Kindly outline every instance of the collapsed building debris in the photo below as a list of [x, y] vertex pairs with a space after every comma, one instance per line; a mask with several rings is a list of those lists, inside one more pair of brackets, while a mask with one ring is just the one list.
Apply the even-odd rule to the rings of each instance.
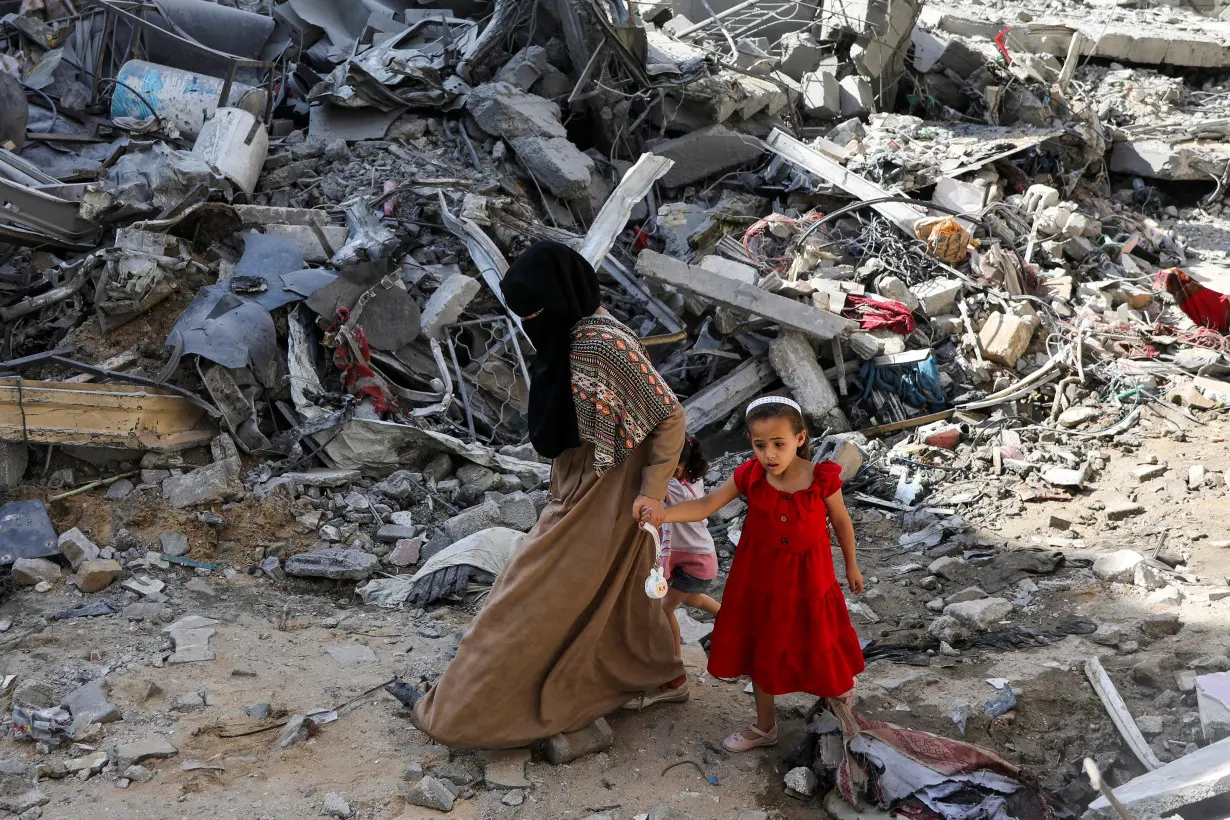
[[[507, 0], [427, 6], [189, 0], [71, 4], [48, 0], [7, 8], [0, 29], [0, 482], [15, 499], [0, 508], [0, 602], [70, 594], [43, 623], [112, 618], [165, 631], [158, 664], [214, 663], [224, 621], [180, 612], [182, 594], [211, 598], [211, 578], [243, 575], [279, 591], [345, 589], [387, 614], [477, 606], [548, 502], [550, 468], [526, 442], [531, 343], [499, 289], [510, 260], [538, 238], [574, 246], [601, 274], [603, 306], [637, 333], [685, 407], [690, 432], [729, 450], [745, 403], [764, 392], [786, 391], [802, 405], [822, 457], [840, 462], [847, 500], [871, 521], [897, 528], [869, 550], [879, 576], [850, 608], [871, 663], [954, 668], [974, 653], [1098, 647], [1124, 656], [1177, 637], [1183, 602], [1230, 600], [1212, 568], [1189, 569], [1189, 549], [1090, 542], [1093, 529], [1140, 538], [1150, 489], [1175, 480], [1186, 499], [1225, 493], [1225, 466], [1140, 457], [1122, 499], [1090, 501], [1148, 434], [1185, 437], [1223, 422], [1230, 397], [1230, 265], [1224, 246], [1230, 127], [1230, 26], [1205, 5], [1141, 8], [1097, 0], [1060, 10], [1026, 0], [998, 6], [847, 0], [817, 5], [772, 2], [532, 3]], [[1126, 679], [1171, 695], [1170, 669], [1089, 660], [1107, 788], [1128, 806], [1164, 812], [1227, 793], [1214, 762], [1226, 742], [1225, 659], [1198, 658], [1163, 715], [1128, 711]], [[1013, 759], [975, 796], [989, 808], [1054, 792], [1067, 810], [1109, 816], [1078, 768], [1018, 735]], [[829, 722], [807, 730], [813, 753], [787, 775], [791, 799], [821, 798], [849, 749], [899, 763], [887, 746], [845, 737]], [[85, 744], [100, 724], [27, 686], [13, 702], [14, 731], [53, 750], [69, 739]], [[1047, 609], [1060, 593], [1098, 583], [1151, 611], [1129, 630]], [[122, 772], [83, 753], [73, 772], [140, 783], [178, 749], [160, 740], [120, 744]], [[954, 710], [951, 729], [964, 734], [983, 716], [1001, 730], [1034, 704], [1006, 681]], [[424, 756], [409, 803], [450, 811], [466, 778]], [[297, 709], [289, 721], [259, 724], [289, 747], [338, 717]], [[1003, 521], [1045, 508], [1050, 527], [1027, 544], [997, 535]], [[736, 503], [714, 515], [714, 532], [736, 546], [746, 510]], [[558, 762], [610, 746], [610, 728], [589, 739], [548, 752]], [[48, 801], [20, 769], [10, 784], [23, 811]], [[911, 810], [951, 811], [941, 794], [911, 789]], [[369, 663], [375, 651], [342, 646], [329, 655], [337, 663]], [[729, 476], [735, 454], [721, 453], [709, 481]], [[1018, 757], [1044, 774], [1045, 789], [1026, 782]], [[204, 709], [208, 698], [190, 691], [176, 710]], [[895, 594], [909, 604], [891, 617], [881, 602]]]

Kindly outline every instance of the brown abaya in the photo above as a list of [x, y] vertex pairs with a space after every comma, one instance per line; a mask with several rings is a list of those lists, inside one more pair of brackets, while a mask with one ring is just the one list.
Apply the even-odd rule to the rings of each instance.
[[660, 603], [647, 597], [643, 586], [654, 561], [652, 540], [632, 519], [632, 505], [638, 494], [663, 499], [685, 438], [685, 415], [679, 405], [628, 457], [599, 477], [594, 469], [594, 451], [589, 443], [566, 451], [553, 461], [550, 503], [500, 575], [487, 602], [439, 683], [415, 706], [414, 723], [436, 741], [454, 748], [492, 749], [521, 747], [559, 733], [578, 730], [639, 694], [681, 677], [685, 671], [675, 652], [673, 636]]

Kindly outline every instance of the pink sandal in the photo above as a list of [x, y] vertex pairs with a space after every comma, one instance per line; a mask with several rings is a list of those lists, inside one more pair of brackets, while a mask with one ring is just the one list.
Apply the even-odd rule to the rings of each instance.
[[[739, 753], [751, 751], [757, 748], [775, 746], [779, 739], [779, 732], [777, 726], [765, 733], [754, 725], [746, 729], [728, 736], [723, 742], [723, 747], [729, 751]], [[743, 735], [748, 730], [757, 736], [749, 739]]]

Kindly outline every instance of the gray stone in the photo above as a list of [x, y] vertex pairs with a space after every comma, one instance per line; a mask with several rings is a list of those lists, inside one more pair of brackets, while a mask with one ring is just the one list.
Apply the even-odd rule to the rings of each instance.
[[779, 44], [783, 54], [779, 67], [780, 72], [797, 81], [801, 81], [805, 75], [816, 70], [824, 56], [824, 51], [809, 31], [785, 33], [781, 38]]
[[1164, 731], [1165, 725], [1165, 719], [1160, 716], [1142, 716], [1136, 719], [1136, 723], [1141, 732], [1147, 736], [1155, 736], [1160, 734]]
[[107, 692], [109, 686], [104, 678], [98, 678], [76, 689], [64, 696], [59, 705], [72, 713], [74, 726], [85, 726], [91, 723], [108, 723], [122, 720], [122, 715], [118, 707], [107, 700]]
[[114, 758], [119, 769], [124, 770], [129, 766], [153, 759], [166, 759], [178, 754], [178, 749], [164, 738], [151, 738], [143, 740], [119, 745], [115, 748]]
[[276, 741], [278, 748], [284, 749], [308, 739], [311, 733], [312, 722], [306, 715], [298, 714], [292, 716], [282, 728]]
[[785, 776], [784, 781], [787, 793], [795, 797], [805, 798], [814, 796], [819, 786], [818, 778], [810, 768], [798, 767], [789, 771]]
[[413, 538], [415, 534], [415, 528], [412, 526], [406, 526], [391, 523], [380, 526], [376, 534], [376, 540], [386, 543], [394, 543]]
[[71, 566], [75, 571], [83, 562], [99, 558], [99, 549], [79, 528], [75, 527], [60, 535], [58, 539], [58, 547], [60, 554], [68, 560]]
[[609, 749], [613, 744], [613, 732], [604, 718], [599, 718], [590, 725], [575, 732], [555, 735], [545, 741], [547, 756], [552, 765], [564, 765], [589, 754], [594, 754]]
[[183, 533], [179, 532], [171, 532], [167, 533], [163, 533], [159, 536], [161, 549], [164, 554], [175, 556], [183, 556], [188, 555], [190, 548], [187, 536]]
[[959, 622], [970, 628], [986, 631], [993, 629], [1013, 611], [1013, 605], [1006, 599], [991, 597], [947, 605], [944, 610], [945, 614], [954, 618]]
[[448, 277], [436, 290], [427, 301], [422, 311], [421, 320], [422, 333], [429, 338], [439, 338], [446, 327], [456, 322], [482, 287], [478, 279], [460, 273], [456, 273]]
[[408, 567], [417, 564], [420, 558], [420, 553], [423, 541], [421, 537], [397, 541], [393, 549], [385, 558], [386, 562], [396, 567]]
[[581, 151], [565, 137], [527, 135], [507, 140], [517, 157], [543, 188], [564, 199], [575, 200], [586, 198], [594, 177], [595, 167], [593, 159]]
[[155, 602], [138, 602], [126, 606], [121, 613], [126, 620], [141, 621], [158, 621], [169, 624], [173, 618], [173, 611], [169, 605]]
[[925, 608], [930, 612], [941, 613], [946, 605], [942, 598], [937, 598], [930, 600], [925, 604]]
[[950, 581], [959, 573], [961, 572], [966, 563], [963, 559], [951, 556], [947, 556], [935, 560], [929, 565], [928, 570], [932, 574]]
[[928, 316], [933, 318], [952, 313], [956, 310], [956, 302], [963, 288], [963, 283], [956, 279], [931, 279], [914, 286], [910, 290]]
[[11, 572], [14, 583], [19, 586], [34, 586], [44, 582], [51, 584], [59, 580], [61, 576], [60, 566], [46, 559], [38, 558], [17, 558], [13, 564]]
[[376, 570], [379, 560], [376, 556], [356, 549], [329, 548], [315, 552], [296, 555], [288, 559], [285, 566], [286, 574], [298, 577], [313, 577], [337, 580], [361, 580], [367, 578]]
[[983, 599], [988, 597], [987, 593], [977, 586], [967, 588], [956, 593], [946, 599], [946, 604], [952, 604], [961, 603]]
[[152, 780], [154, 776], [154, 772], [150, 769], [140, 765], [131, 765], [123, 770], [122, 776], [130, 781], [140, 783]]
[[324, 815], [342, 820], [350, 818], [353, 812], [350, 806], [346, 800], [342, 795], [335, 792], [330, 792], [325, 794], [322, 810]]
[[1143, 465], [1134, 469], [1133, 474], [1134, 478], [1140, 483], [1144, 483], [1162, 477], [1166, 472], [1168, 467], [1162, 463], [1157, 465]]
[[455, 800], [454, 794], [438, 779], [430, 775], [424, 777], [416, 784], [405, 792], [406, 801], [411, 805], [431, 809], [442, 812], [452, 812]]
[[567, 132], [560, 120], [560, 107], [552, 101], [524, 92], [505, 82], [489, 82], [475, 87], [467, 98], [466, 107], [482, 130], [491, 136], [509, 140], [527, 136], [567, 138]]
[[827, 378], [809, 339], [800, 332], [782, 331], [769, 345], [769, 359], [772, 366], [803, 410], [805, 417], [817, 428], [838, 432], [848, 431], [851, 427], [848, 420], [838, 406], [838, 396]]
[[1125, 549], [1102, 555], [1097, 558], [1093, 565], [1093, 571], [1096, 576], [1103, 581], [1130, 584], [1134, 581], [1136, 567], [1144, 560], [1143, 556], [1132, 550]]
[[1111, 504], [1106, 508], [1106, 516], [1109, 521], [1119, 521], [1145, 513], [1145, 508], [1141, 505], [1136, 503], [1123, 501]]
[[1180, 670], [1175, 672], [1175, 680], [1177, 689], [1182, 693], [1189, 694], [1196, 692], [1197, 678], [1197, 674], [1191, 670]]
[[519, 491], [506, 496], [498, 502], [500, 513], [500, 525], [523, 532], [528, 532], [538, 521], [538, 512], [533, 501], [527, 493]]
[[25, 680], [18, 683], [13, 692], [11, 700], [13, 705], [22, 705], [30, 708], [39, 709], [52, 707], [58, 704], [53, 688], [45, 682], [36, 680]]
[[242, 467], [237, 448], [228, 434], [221, 434], [211, 441], [212, 464], [206, 465], [181, 475], [171, 475], [162, 482], [163, 497], [176, 509], [231, 500], [242, 496], [243, 488], [239, 478]]
[[857, 117], [870, 113], [874, 107], [874, 95], [871, 85], [862, 77], [851, 75], [841, 80], [839, 84], [840, 94], [839, 100], [840, 108], [840, 115], [844, 117]]
[[525, 799], [524, 791], [520, 789], [512, 789], [505, 794], [501, 799], [501, 803], [506, 806], [515, 807], [519, 807], [524, 803]]
[[1177, 613], [1169, 612], [1148, 615], [1140, 626], [1142, 632], [1150, 638], [1157, 639], [1177, 634], [1182, 628], [1183, 624]]
[[550, 69], [545, 48], [532, 44], [518, 52], [495, 73], [493, 81], [506, 83], [526, 93]]
[[95, 559], [84, 561], [75, 573], [73, 581], [78, 590], [84, 593], [92, 593], [101, 591], [110, 585], [121, 572], [121, 565], [113, 559]]
[[650, 145], [649, 149], [654, 154], [672, 159], [675, 164], [661, 180], [664, 187], [673, 188], [685, 186], [761, 158], [765, 150], [762, 142], [755, 137], [735, 132], [722, 125], [713, 125], [695, 130], [681, 137]]
[[1105, 646], [1116, 646], [1122, 641], [1122, 630], [1117, 626], [1106, 624], [1100, 624], [1097, 629], [1090, 637], [1093, 642]]
[[176, 697], [172, 700], [171, 707], [172, 711], [183, 712], [188, 712], [197, 711], [205, 708], [206, 704], [204, 696], [199, 692], [187, 692]]
[[1132, 680], [1143, 686], [1154, 689], [1167, 689], [1172, 678], [1169, 670], [1173, 662], [1169, 658], [1158, 656], [1149, 656], [1138, 662], [1131, 669]]
[[106, 494], [106, 499], [110, 501], [117, 501], [122, 500], [132, 493], [135, 489], [133, 482], [127, 479], [119, 479], [110, 485]]
[[444, 530], [452, 543], [476, 533], [499, 525], [501, 517], [499, 505], [492, 501], [486, 501], [481, 504], [470, 508], [449, 519], [444, 526]]
[[514, 750], [486, 752], [483, 780], [487, 789], [527, 789], [533, 787], [525, 774], [525, 768], [532, 757], [528, 749], [514, 749]]

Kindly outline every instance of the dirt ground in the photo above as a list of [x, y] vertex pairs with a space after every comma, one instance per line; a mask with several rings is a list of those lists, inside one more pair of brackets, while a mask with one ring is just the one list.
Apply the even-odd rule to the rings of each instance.
[[[54, 621], [51, 614], [83, 603], [78, 593], [20, 591], [0, 608], [0, 620], [13, 623], [0, 637], [0, 673], [48, 682], [59, 695], [105, 673], [123, 717], [90, 744], [99, 748], [152, 737], [166, 737], [179, 751], [175, 758], [148, 763], [154, 780], [120, 787], [114, 768], [90, 779], [43, 780], [39, 786], [50, 798], [44, 818], [297, 818], [320, 815], [325, 793], [341, 792], [361, 819], [440, 817], [433, 811], [406, 806], [402, 774], [427, 738], [413, 729], [394, 699], [377, 687], [394, 676], [435, 678], [451, 657], [472, 614], [451, 606], [429, 612], [386, 611], [358, 604], [351, 585], [290, 580], [280, 586], [244, 571], [264, 548], [299, 551], [291, 506], [273, 499], [228, 506], [227, 548], [192, 556], [220, 561], [220, 569], [199, 580], [191, 569], [160, 570], [175, 618], [194, 614], [217, 619], [212, 662], [166, 664], [171, 646], [162, 623], [131, 622], [120, 616]], [[860, 679], [862, 714], [980, 744], [1014, 760], [1079, 816], [1091, 794], [1078, 773], [1084, 756], [1094, 756], [1115, 785], [1142, 772], [1117, 734], [1083, 672], [1085, 659], [1099, 655], [1134, 716], [1163, 716], [1165, 728], [1151, 743], [1163, 761], [1180, 756], [1200, 734], [1193, 700], [1170, 684], [1146, 685], [1132, 667], [1154, 658], [1165, 671], [1228, 667], [1230, 600], [1208, 595], [1230, 576], [1225, 485], [1187, 490], [1188, 467], [1198, 462], [1214, 473], [1230, 470], [1223, 417], [1205, 426], [1187, 425], [1181, 441], [1163, 421], [1145, 421], [1132, 442], [1104, 446], [1105, 466], [1095, 473], [1090, 489], [1070, 501], [1023, 504], [991, 475], [934, 486], [927, 503], [970, 499], [957, 505], [972, 527], [964, 543], [1043, 545], [1060, 536], [1074, 557], [1129, 547], [1147, 554], [1161, 546], [1189, 551], [1177, 610], [1184, 625], [1177, 635], [1154, 641], [1138, 631], [1141, 620], [1163, 607], [1146, 605], [1144, 590], [1098, 582], [1087, 568], [1069, 567], [1035, 578], [1032, 599], [1011, 616], [1018, 626], [1041, 626], [1069, 616], [1121, 627], [1124, 639], [1117, 649], [1075, 634], [1043, 648], [966, 650], [955, 656], [932, 655], [924, 666], [875, 660]], [[477, 783], [450, 815], [461, 819], [582, 818], [604, 810], [626, 820], [665, 804], [702, 818], [733, 819], [749, 808], [783, 819], [825, 817], [818, 798], [804, 802], [784, 795], [784, 756], [802, 736], [809, 696], [782, 699], [782, 746], [743, 757], [716, 752], [722, 736], [748, 723], [753, 705], [744, 683], [716, 681], [703, 672], [703, 652], [691, 642], [685, 652], [695, 694], [688, 703], [611, 716], [616, 742], [611, 750], [558, 769], [537, 761], [527, 768], [533, 785], [518, 808]], [[931, 557], [900, 553], [901, 514], [857, 505], [854, 514], [869, 602], [880, 622], [856, 627], [864, 638], [886, 640], [927, 621], [926, 601], [958, 590], [927, 591], [917, 584], [924, 571], [898, 572], [906, 563], [927, 564]], [[118, 505], [87, 493], [52, 505], [57, 531], [76, 524], [99, 534], [120, 526], [149, 541], [161, 530], [205, 525], [134, 496]], [[278, 722], [250, 720], [248, 709], [269, 702], [274, 717], [347, 704], [307, 742], [277, 749]], [[1007, 678], [1019, 694], [1016, 709], [997, 719], [982, 715], [981, 704], [995, 697], [994, 678]], [[40, 759], [33, 745], [4, 740], [0, 755], [33, 763], [68, 758], [68, 749]], [[1132, 497], [1145, 507], [1143, 514], [1117, 523], [1105, 521], [1101, 506]], [[375, 661], [343, 664], [329, 656], [328, 647], [358, 643], [371, 648]], [[1130, 473], [1153, 458], [1169, 467], [1164, 477], [1140, 485]], [[205, 692], [206, 707], [178, 712], [174, 700], [190, 692]], [[963, 736], [949, 714], [962, 701], [973, 707]], [[136, 597], [114, 587], [95, 596], [125, 604]], [[1059, 532], [1049, 525], [1052, 514], [1074, 521], [1071, 529]], [[460, 765], [481, 773], [478, 759], [459, 754]]]

